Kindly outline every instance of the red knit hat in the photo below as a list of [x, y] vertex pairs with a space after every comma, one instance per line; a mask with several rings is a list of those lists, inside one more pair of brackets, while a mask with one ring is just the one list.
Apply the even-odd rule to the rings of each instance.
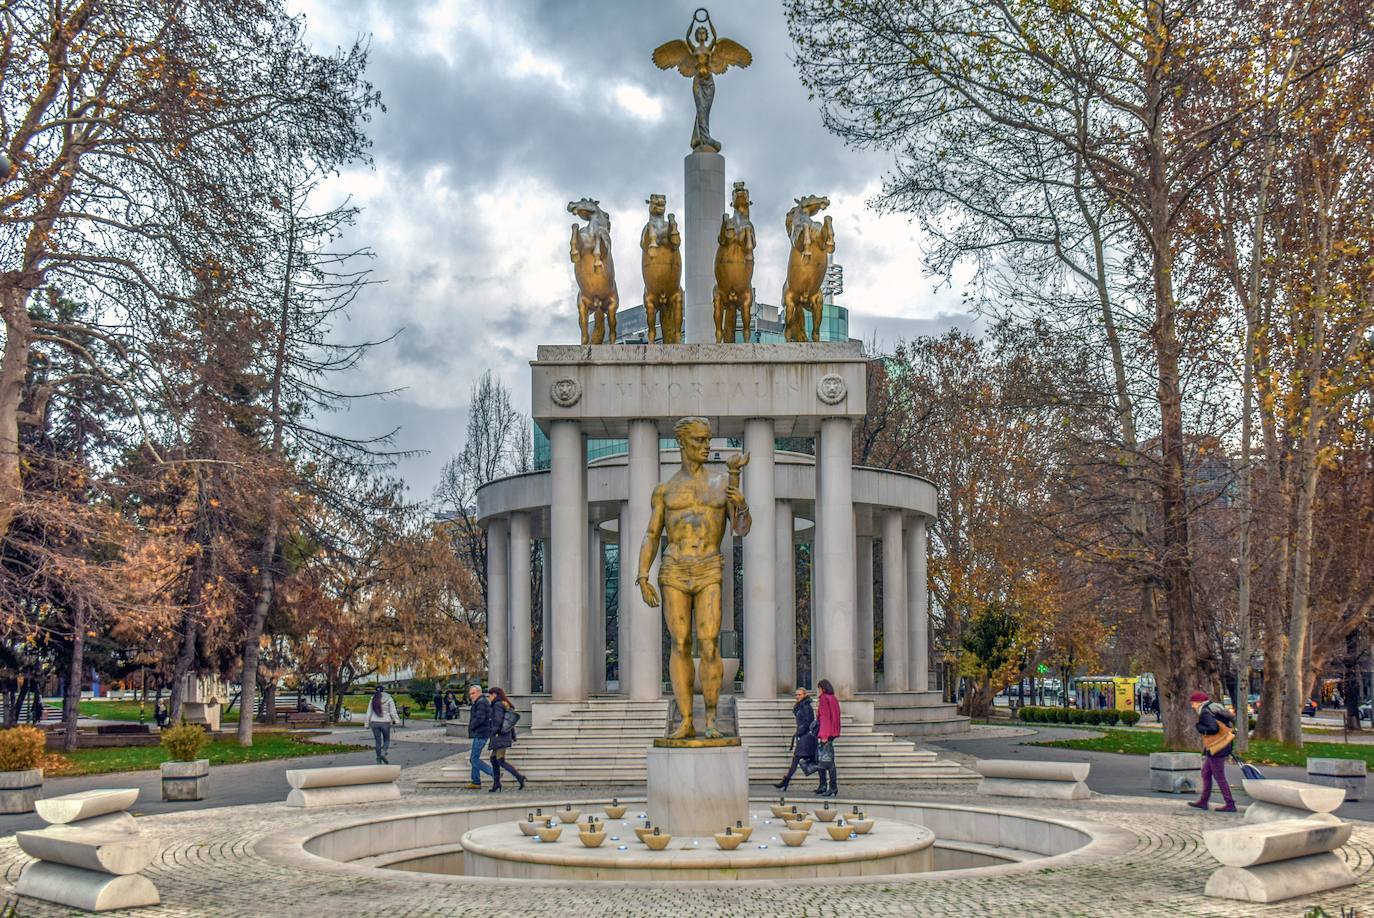
[[1206, 702], [1209, 698], [1208, 693], [1197, 691], [1190, 695], [1190, 703]]

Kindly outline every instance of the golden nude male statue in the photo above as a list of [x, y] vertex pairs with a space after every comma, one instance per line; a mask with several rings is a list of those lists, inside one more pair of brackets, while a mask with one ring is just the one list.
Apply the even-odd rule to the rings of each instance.
[[661, 598], [648, 576], [664, 532], [667, 540], [659, 573], [665, 619], [672, 640], [669, 669], [675, 700], [683, 721], [669, 739], [688, 739], [696, 735], [692, 712], [694, 677], [691, 643], [694, 624], [700, 658], [700, 679], [705, 711], [704, 737], [715, 739], [722, 735], [714, 725], [723, 672], [719, 649], [723, 557], [720, 548], [728, 516], [734, 535], [745, 536], [752, 525], [748, 507], [739, 487], [740, 469], [750, 461], [747, 452], [727, 460], [728, 476], [705, 469], [710, 448], [711, 428], [706, 418], [690, 417], [679, 420], [674, 428], [681, 452], [682, 468], [668, 481], [657, 485], [652, 495], [650, 520], [642, 542], [636, 582], [647, 605], [658, 608]]

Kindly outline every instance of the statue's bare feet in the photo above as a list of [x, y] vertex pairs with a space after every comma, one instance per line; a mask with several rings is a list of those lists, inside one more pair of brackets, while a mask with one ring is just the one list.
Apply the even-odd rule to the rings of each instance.
[[713, 726], [710, 726], [704, 732], [704, 737], [711, 739], [723, 738], [723, 734]]
[[672, 739], [687, 739], [692, 738], [696, 735], [692, 719], [689, 717], [683, 720], [683, 724], [667, 738]]

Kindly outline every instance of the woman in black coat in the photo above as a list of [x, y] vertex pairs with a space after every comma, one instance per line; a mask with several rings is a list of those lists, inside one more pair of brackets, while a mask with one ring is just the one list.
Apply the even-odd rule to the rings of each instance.
[[795, 696], [796, 700], [793, 709], [795, 724], [795, 732], [792, 739], [792, 760], [784, 779], [774, 785], [777, 789], [786, 790], [800, 762], [814, 760], [817, 748], [817, 741], [812, 729], [814, 714], [811, 701], [805, 688], [797, 687]]
[[493, 774], [493, 785], [489, 792], [501, 792], [501, 773], [503, 769], [517, 779], [520, 789], [524, 789], [526, 781], [523, 775], [506, 761], [506, 752], [515, 742], [515, 725], [519, 717], [503, 689], [491, 686], [488, 691], [492, 712], [493, 733], [489, 742], [490, 762]]

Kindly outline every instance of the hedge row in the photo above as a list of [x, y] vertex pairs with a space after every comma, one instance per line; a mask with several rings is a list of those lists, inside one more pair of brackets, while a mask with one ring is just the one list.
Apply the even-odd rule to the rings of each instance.
[[1082, 709], [1076, 708], [1023, 706], [1018, 711], [1018, 716], [1022, 721], [1040, 723], [1058, 723], [1114, 726], [1119, 723], [1125, 726], [1132, 726], [1140, 720], [1140, 712], [1133, 710], [1109, 709]]

